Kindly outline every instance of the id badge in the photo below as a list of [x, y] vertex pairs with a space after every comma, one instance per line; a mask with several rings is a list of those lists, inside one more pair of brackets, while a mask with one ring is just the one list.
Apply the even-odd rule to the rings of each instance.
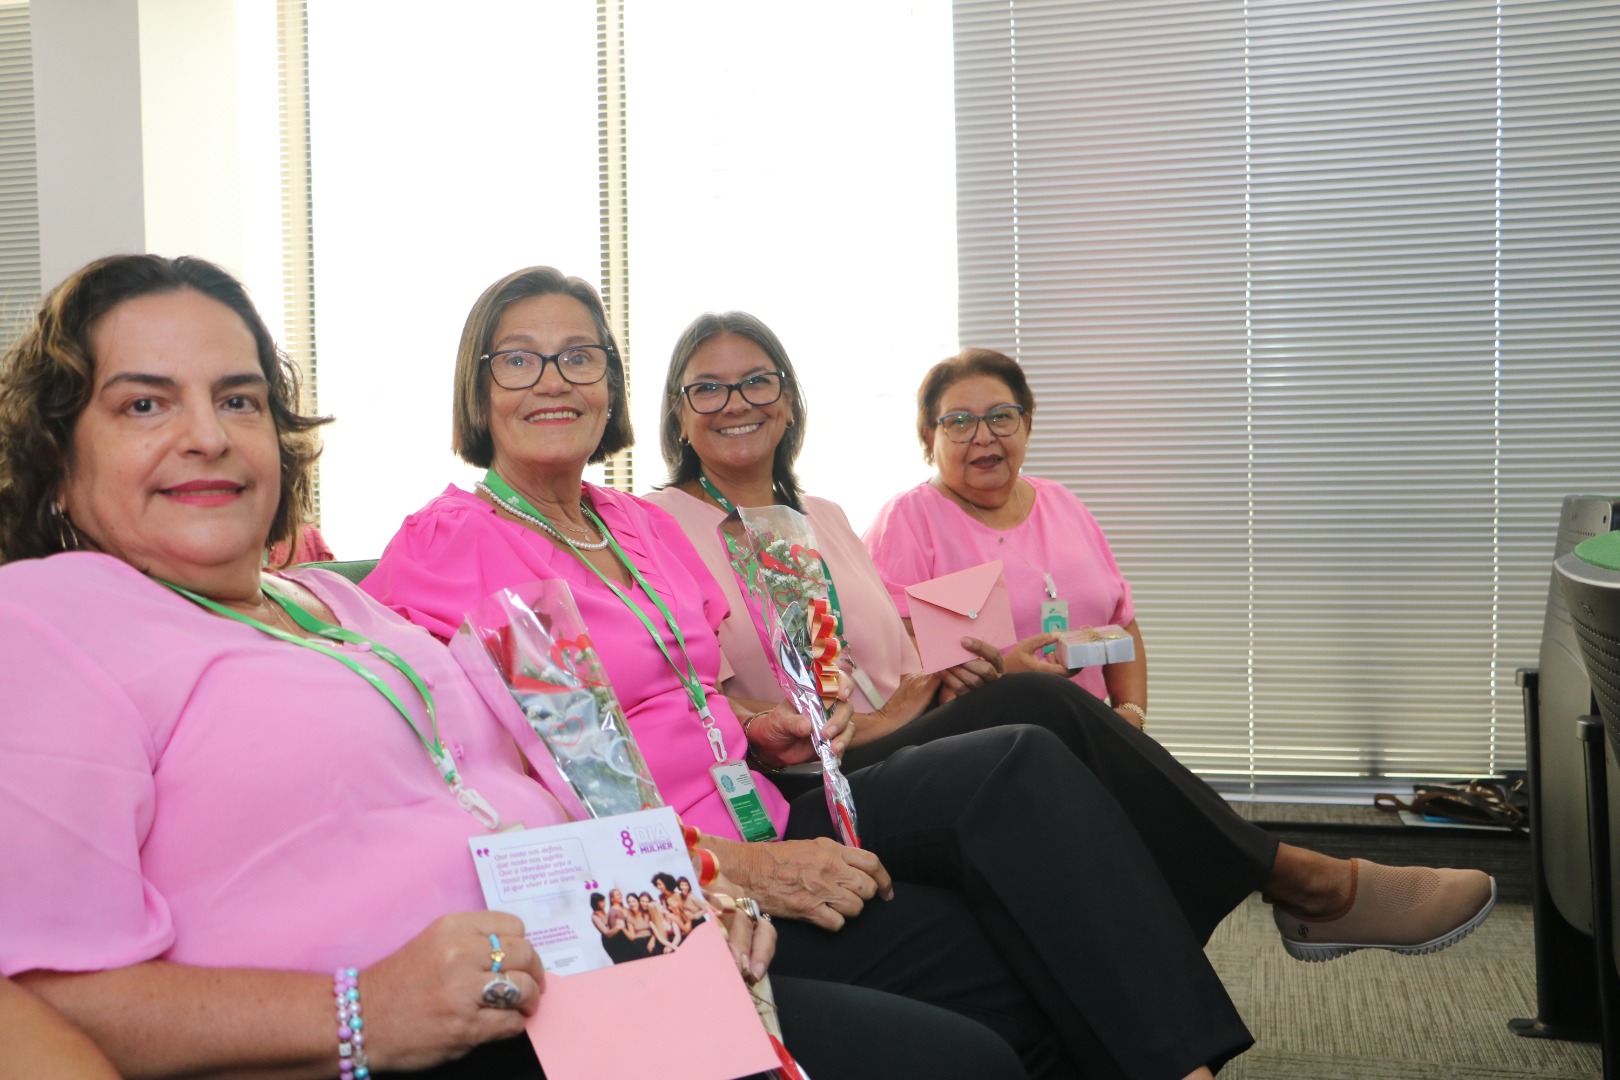
[[873, 709], [881, 709], [884, 705], [887, 698], [880, 692], [869, 674], [852, 661], [848, 671], [852, 679], [864, 694]]
[[743, 762], [728, 761], [711, 765], [710, 774], [742, 839], [747, 842], [777, 840], [778, 836], [766, 810], [750, 770]]
[[1069, 628], [1068, 610], [1068, 603], [1064, 600], [1047, 600], [1042, 603], [1041, 608], [1042, 631], [1049, 633], [1061, 633]]

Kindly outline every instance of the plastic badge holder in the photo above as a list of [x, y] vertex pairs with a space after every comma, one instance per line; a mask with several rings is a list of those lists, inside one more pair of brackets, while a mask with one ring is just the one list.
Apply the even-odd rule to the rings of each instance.
[[1134, 637], [1118, 626], [1107, 625], [1099, 627], [1079, 627], [1063, 631], [1060, 635], [1056, 660], [1070, 670], [1127, 662], [1135, 659]]

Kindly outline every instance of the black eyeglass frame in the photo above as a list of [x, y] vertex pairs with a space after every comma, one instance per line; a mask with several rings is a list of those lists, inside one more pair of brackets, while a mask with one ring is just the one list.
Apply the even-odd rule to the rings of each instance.
[[[990, 428], [992, 434], [999, 438], [1012, 436], [1022, 426], [1026, 410], [1023, 406], [1009, 403], [995, 407], [985, 414], [974, 414], [964, 410], [945, 414], [936, 418], [934, 422], [935, 426], [943, 429], [947, 439], [953, 443], [962, 444], [971, 443], [976, 437], [981, 424], [989, 426], [989, 418], [996, 413], [1011, 413], [1018, 417], [1018, 423], [1012, 430], [1002, 433]], [[972, 418], [975, 422], [965, 438], [954, 438], [949, 428], [945, 426], [945, 421], [957, 417]]]
[[[593, 385], [603, 380], [607, 375], [615, 353], [611, 346], [598, 343], [587, 343], [567, 347], [554, 354], [544, 354], [532, 349], [508, 349], [487, 353], [480, 356], [479, 361], [488, 367], [493, 381], [503, 389], [522, 390], [531, 388], [543, 378], [548, 362], [557, 368], [560, 377], [571, 385]], [[495, 357], [514, 353], [521, 353], [539, 358], [541, 364], [534, 379], [520, 386], [509, 386], [501, 381], [495, 373], [493, 362]], [[560, 356], [581, 349], [601, 350], [604, 355], [604, 363], [602, 371], [597, 377], [583, 381], [572, 379], [560, 363]]]
[[[737, 383], [726, 383], [715, 380], [702, 380], [679, 387], [679, 391], [693, 411], [700, 415], [712, 415], [723, 411], [728, 406], [733, 392], [739, 395], [749, 404], [761, 407], [780, 401], [792, 379], [787, 372], [780, 370], [756, 372]], [[776, 396], [766, 401], [757, 401], [749, 397], [743, 388], [762, 376], [773, 375], [778, 379]], [[725, 388], [727, 392], [725, 398], [718, 407], [706, 410], [698, 407], [692, 396], [692, 390], [697, 387]]]

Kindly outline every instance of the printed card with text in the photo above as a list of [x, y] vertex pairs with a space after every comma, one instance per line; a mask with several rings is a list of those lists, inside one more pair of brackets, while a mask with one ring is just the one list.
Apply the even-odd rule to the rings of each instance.
[[675, 813], [666, 807], [555, 826], [482, 836], [469, 840], [488, 907], [520, 916], [548, 974], [568, 975], [675, 952], [704, 916], [704, 905]]
[[[708, 914], [674, 810], [662, 807], [632, 813], [472, 838], [469, 843], [488, 907], [519, 916], [548, 976], [538, 1012], [527, 1023], [528, 1032], [549, 1080], [609, 1080], [656, 1075], [662, 1080], [720, 1080], [774, 1069], [778, 1061], [717, 922]], [[627, 1015], [640, 1017], [634, 1038], [626, 1038], [622, 1022]]]

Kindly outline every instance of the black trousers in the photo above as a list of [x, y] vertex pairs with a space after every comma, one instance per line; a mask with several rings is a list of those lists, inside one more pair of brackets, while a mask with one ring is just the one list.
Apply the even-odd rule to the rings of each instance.
[[[1215, 924], [1265, 877], [1275, 856], [1275, 841], [1246, 823], [1160, 747], [1066, 679], [1025, 675], [1010, 677], [929, 714], [900, 732], [908, 741], [876, 764], [849, 772], [863, 843], [877, 854], [898, 882], [895, 901], [875, 902], [837, 934], [779, 920], [778, 972], [865, 985], [933, 1002], [980, 1020], [1016, 1046], [1032, 1076], [1181, 1077], [1202, 1063], [1217, 1066], [1253, 1042], [1201, 951]], [[794, 798], [788, 838], [833, 835], [819, 787]]]
[[[953, 1012], [910, 999], [854, 986], [792, 978], [773, 973], [772, 982], [786, 1045], [812, 1080], [896, 1080], [911, 1076], [937, 1077], [943, 1080], [1024, 1080], [1025, 1072], [1008, 1043], [987, 1028]], [[463, 1058], [423, 1072], [373, 1074], [378, 1080], [544, 1080], [544, 1075], [527, 1035], [480, 1046]], [[680, 1054], [680, 1047], [670, 1047], [670, 1054]]]
[[1112, 708], [1070, 680], [1054, 675], [1027, 673], [1005, 677], [983, 689], [932, 710], [882, 739], [846, 752], [844, 770], [849, 773], [885, 759], [899, 749], [955, 735], [1015, 723], [1042, 727], [1052, 732], [1108, 791], [1131, 821], [1201, 942], [1206, 942], [1216, 926], [1266, 879], [1275, 860], [1278, 842], [1271, 834], [1237, 815], [1223, 798], [1153, 739], [1122, 719]]

